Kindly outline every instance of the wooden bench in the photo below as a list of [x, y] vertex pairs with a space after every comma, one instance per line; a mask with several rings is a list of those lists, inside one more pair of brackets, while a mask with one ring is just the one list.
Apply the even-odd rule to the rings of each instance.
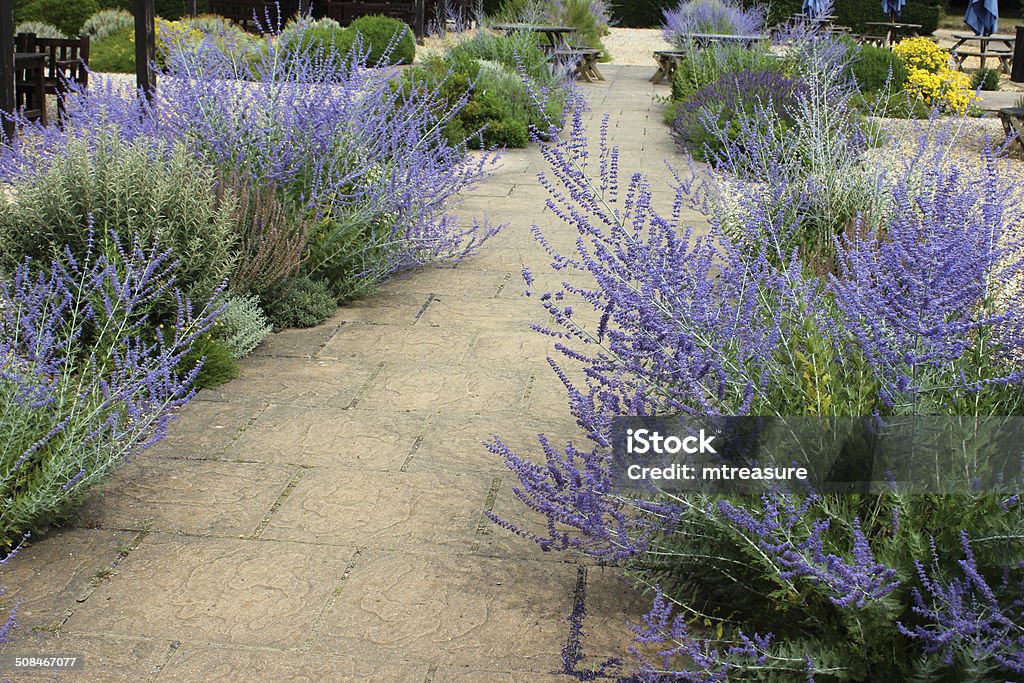
[[552, 50], [549, 59], [552, 64], [564, 65], [573, 70], [573, 76], [578, 80], [585, 80], [589, 82], [604, 81], [605, 79], [597, 67], [597, 63], [601, 56], [601, 51], [595, 48], [583, 47], [566, 47]]
[[1011, 108], [1004, 108], [998, 111], [998, 115], [1002, 123], [1007, 138], [1015, 137], [1018, 146], [1024, 151], [1024, 107], [1015, 107]]
[[33, 34], [22, 33], [15, 36], [18, 52], [43, 54], [46, 68], [43, 85], [46, 95], [55, 95], [57, 99], [58, 120], [62, 120], [66, 114], [64, 98], [73, 84], [83, 90], [88, 86], [88, 63], [90, 48], [90, 38], [84, 35], [76, 39], [62, 39], [40, 38]]
[[1009, 74], [1011, 69], [1012, 51], [1001, 49], [989, 49], [988, 51], [956, 49], [951, 54], [958, 70], [963, 71], [963, 63], [969, 57], [976, 57], [980, 58], [983, 67], [985, 58], [995, 58], [999, 60], [1001, 69], [1004, 73]]
[[658, 84], [667, 79], [671, 82], [673, 76], [681, 61], [686, 53], [678, 50], [660, 50], [653, 53], [655, 59], [658, 63], [658, 69], [649, 80], [654, 84]]

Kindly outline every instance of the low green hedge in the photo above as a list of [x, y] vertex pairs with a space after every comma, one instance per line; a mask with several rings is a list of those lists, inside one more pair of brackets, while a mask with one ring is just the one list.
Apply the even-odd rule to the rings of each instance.
[[339, 45], [346, 53], [356, 41], [357, 35], [362, 37], [362, 49], [368, 52], [366, 63], [371, 66], [412, 63], [415, 59], [416, 47], [415, 37], [411, 28], [400, 20], [382, 16], [365, 16], [354, 20], [341, 36]]
[[25, 21], [44, 22], [54, 25], [63, 33], [70, 36], [77, 36], [82, 25], [89, 17], [100, 9], [99, 3], [95, 0], [30, 0], [26, 2], [16, 2], [14, 7], [15, 21], [20, 23]]

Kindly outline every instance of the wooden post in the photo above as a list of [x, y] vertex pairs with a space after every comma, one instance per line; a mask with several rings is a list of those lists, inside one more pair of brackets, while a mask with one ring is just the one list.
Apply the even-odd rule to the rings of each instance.
[[[13, 114], [16, 107], [14, 55], [14, 39], [13, 0], [0, 0], [0, 110], [5, 114]], [[14, 121], [4, 117], [3, 124], [3, 134], [6, 142], [13, 142], [16, 131]]]
[[415, 7], [414, 32], [418, 41], [421, 45], [426, 35], [426, 17], [425, 0], [415, 0]]
[[155, 61], [155, 19], [154, 0], [135, 0], [134, 4], [137, 87], [142, 90], [148, 100], [152, 100], [156, 86], [155, 75], [150, 67]]
[[[1015, 30], [1016, 36], [1014, 46], [1014, 51], [1013, 62], [1010, 80], [1017, 83], [1024, 83], [1024, 25], [1018, 25]], [[1024, 146], [1024, 140], [1020, 143]]]

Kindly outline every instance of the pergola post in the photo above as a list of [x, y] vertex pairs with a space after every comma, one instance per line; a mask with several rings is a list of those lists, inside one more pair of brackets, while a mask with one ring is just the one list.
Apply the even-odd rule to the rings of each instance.
[[151, 67], [155, 60], [155, 17], [154, 0], [135, 0], [134, 5], [137, 87], [142, 90], [147, 99], [151, 101], [155, 93], [156, 81]]
[[[14, 37], [13, 0], [0, 0], [0, 109], [4, 114], [13, 115], [16, 105], [15, 86], [14, 51]], [[12, 142], [15, 134], [14, 120], [5, 115], [3, 122], [3, 133], [6, 141]]]
[[421, 44], [426, 35], [426, 0], [415, 0], [414, 13], [414, 32], [418, 40]]

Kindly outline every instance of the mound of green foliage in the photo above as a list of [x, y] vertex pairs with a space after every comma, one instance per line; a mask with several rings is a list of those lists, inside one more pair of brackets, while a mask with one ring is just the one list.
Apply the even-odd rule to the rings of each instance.
[[416, 44], [415, 37], [410, 27], [400, 20], [382, 16], [363, 16], [354, 20], [341, 36], [339, 46], [345, 54], [360, 40], [362, 51], [366, 52], [366, 64], [373, 66], [381, 66], [399, 64], [410, 64], [415, 60]]

